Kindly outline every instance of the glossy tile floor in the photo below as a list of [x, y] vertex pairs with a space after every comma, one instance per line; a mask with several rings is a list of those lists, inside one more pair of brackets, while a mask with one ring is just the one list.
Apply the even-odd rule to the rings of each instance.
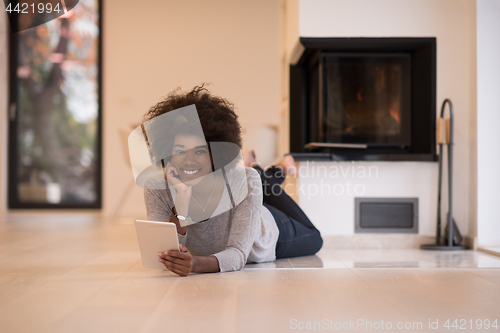
[[315, 256], [281, 260], [263, 264], [249, 264], [239, 272], [191, 275], [182, 279], [167, 271], [151, 270], [142, 267], [133, 225], [76, 216], [39, 217], [33, 215], [26, 217], [8, 217], [0, 221], [0, 332], [231, 332], [352, 331], [365, 332], [391, 330], [402, 332], [498, 332], [500, 323], [500, 257], [476, 251], [444, 252], [413, 250], [368, 250], [324, 249]]

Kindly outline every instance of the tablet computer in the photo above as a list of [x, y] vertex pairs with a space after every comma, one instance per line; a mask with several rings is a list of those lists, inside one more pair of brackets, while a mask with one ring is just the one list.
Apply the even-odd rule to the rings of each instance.
[[160, 222], [140, 220], [136, 220], [135, 223], [139, 246], [140, 248], [142, 263], [145, 268], [160, 269], [166, 269], [164, 265], [158, 261], [158, 253], [171, 250], [179, 250], [179, 246], [176, 227], [175, 223], [167, 222]]

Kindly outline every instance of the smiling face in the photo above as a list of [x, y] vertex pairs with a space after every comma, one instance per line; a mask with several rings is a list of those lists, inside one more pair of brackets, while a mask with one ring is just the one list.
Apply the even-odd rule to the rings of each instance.
[[172, 153], [171, 164], [177, 168], [181, 180], [191, 186], [198, 184], [203, 179], [202, 177], [212, 172], [212, 167], [211, 160], [207, 144], [204, 139], [196, 135], [182, 134], [178, 134], [175, 138]]

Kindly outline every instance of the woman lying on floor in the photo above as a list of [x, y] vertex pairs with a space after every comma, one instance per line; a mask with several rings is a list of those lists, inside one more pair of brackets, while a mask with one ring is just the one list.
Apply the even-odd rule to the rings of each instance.
[[[254, 151], [246, 151], [239, 165], [232, 168], [242, 170], [248, 186], [245, 196], [230, 209], [213, 216], [224, 196], [231, 190], [226, 176], [212, 170], [213, 160], [207, 142], [230, 142], [241, 148], [241, 131], [233, 105], [224, 99], [212, 95], [202, 85], [187, 93], [173, 92], [164, 100], [153, 107], [145, 116], [146, 121], [183, 107], [195, 104], [204, 136], [196, 135], [180, 126], [176, 126], [171, 158], [164, 167], [168, 185], [167, 190], [145, 189], [145, 198], [149, 221], [169, 221], [176, 224], [180, 246], [179, 251], [167, 251], [159, 254], [159, 260], [171, 271], [181, 276], [186, 276], [191, 272], [222, 272], [239, 270], [248, 262], [267, 262], [282, 258], [312, 255], [319, 251], [323, 243], [320, 233], [300, 208], [280, 187], [287, 173], [296, 172], [292, 156], [286, 156], [279, 164], [264, 171], [256, 162]], [[200, 222], [185, 226], [186, 217]], [[170, 192], [175, 192], [175, 205]]]

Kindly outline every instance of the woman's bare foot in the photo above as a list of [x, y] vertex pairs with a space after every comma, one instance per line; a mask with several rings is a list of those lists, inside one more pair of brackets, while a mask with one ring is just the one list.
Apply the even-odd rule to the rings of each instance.
[[295, 165], [294, 159], [291, 155], [287, 155], [278, 163], [278, 167], [281, 167], [286, 177], [287, 176], [295, 176], [297, 172]]
[[[289, 175], [294, 177], [297, 173], [295, 165], [294, 159], [291, 155], [287, 155], [276, 165], [281, 168], [282, 171], [285, 176]], [[259, 165], [256, 159], [255, 151], [251, 149], [248, 149], [243, 152], [243, 157], [242, 161], [244, 166], [249, 167], [253, 167]]]
[[243, 160], [244, 166], [248, 167], [252, 167], [258, 165], [255, 154], [254, 150], [250, 149], [248, 149], [244, 151], [243, 156]]

